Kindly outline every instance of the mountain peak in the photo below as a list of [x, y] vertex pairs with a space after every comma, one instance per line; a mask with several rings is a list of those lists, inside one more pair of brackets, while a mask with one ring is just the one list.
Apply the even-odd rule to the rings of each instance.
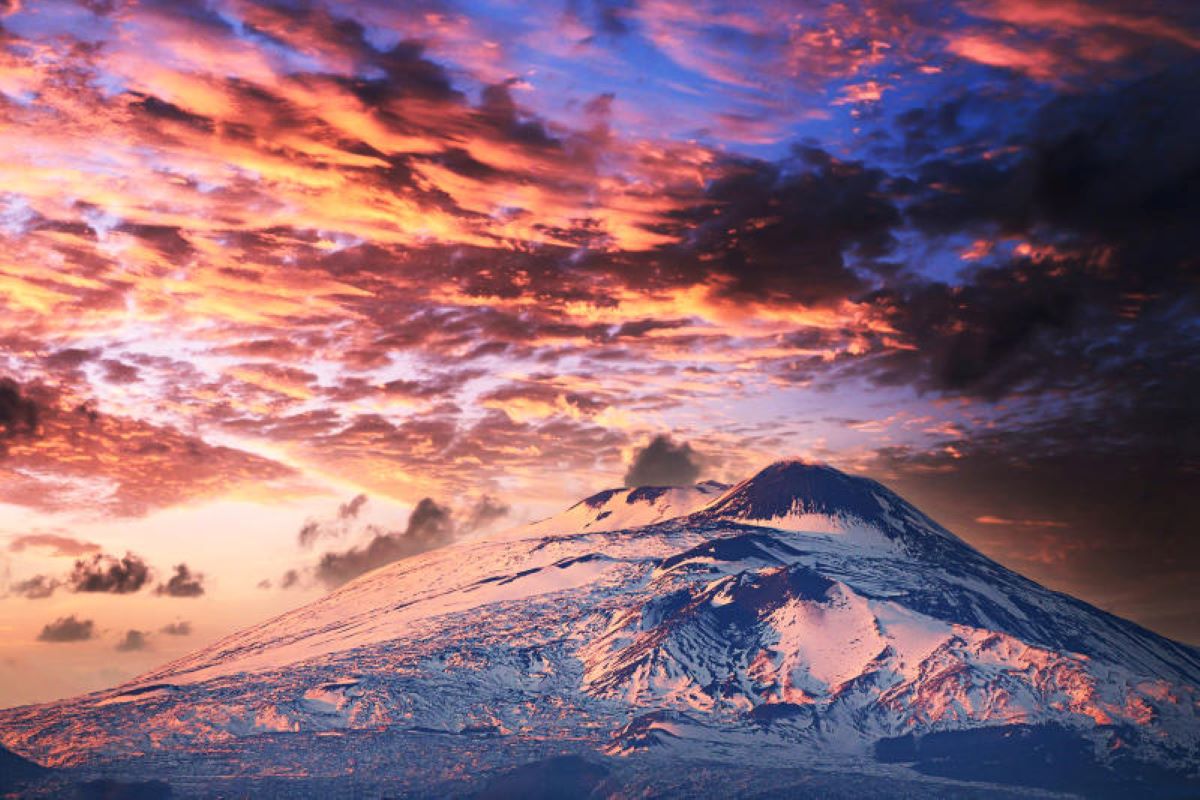
[[785, 459], [773, 463], [731, 489], [701, 512], [708, 519], [729, 519], [750, 522], [775, 522], [787, 527], [813, 516], [860, 519], [865, 522], [876, 521], [888, 508], [894, 495], [875, 481], [849, 475], [825, 464], [798, 459]]

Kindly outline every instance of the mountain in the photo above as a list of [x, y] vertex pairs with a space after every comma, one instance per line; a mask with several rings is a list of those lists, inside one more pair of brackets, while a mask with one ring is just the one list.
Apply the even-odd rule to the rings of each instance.
[[16, 790], [25, 784], [34, 782], [44, 777], [50, 771], [1, 747], [0, 748], [0, 792], [7, 792]]
[[0, 711], [0, 743], [27, 758], [87, 775], [152, 777], [168, 782], [179, 795], [325, 796], [334, 793], [458, 796], [553, 795], [555, 785], [571, 796], [1008, 796], [1036, 789], [1093, 795], [1186, 796], [1200, 792], [1200, 652], [1041, 586], [993, 562], [879, 483], [819, 465], [784, 460], [735, 486], [619, 489], [597, 494], [549, 520], [412, 557], [365, 575], [313, 603], [235, 634], [123, 686], [68, 701]]

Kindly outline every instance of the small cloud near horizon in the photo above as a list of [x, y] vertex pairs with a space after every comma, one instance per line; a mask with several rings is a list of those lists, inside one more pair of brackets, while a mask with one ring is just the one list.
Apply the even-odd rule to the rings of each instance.
[[147, 632], [134, 629], [129, 629], [115, 647], [116, 651], [127, 652], [141, 651], [149, 648], [149, 633]]
[[94, 620], [80, 620], [74, 614], [56, 620], [45, 625], [37, 638], [38, 641], [52, 643], [63, 643], [85, 641], [94, 638], [95, 630]]
[[175, 573], [170, 579], [156, 588], [155, 594], [181, 598], [192, 598], [201, 596], [206, 592], [203, 583], [205, 576], [201, 573], [195, 573], [183, 562], [174, 567]]

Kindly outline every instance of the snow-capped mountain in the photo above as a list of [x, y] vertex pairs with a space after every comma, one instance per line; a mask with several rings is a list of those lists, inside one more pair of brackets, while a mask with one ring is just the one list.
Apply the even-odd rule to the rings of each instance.
[[550, 520], [407, 559], [369, 573], [309, 605], [238, 633], [118, 688], [64, 702], [0, 711], [0, 744], [43, 765], [162, 777], [182, 793], [207, 793], [219, 773], [232, 789], [261, 793], [320, 794], [323, 779], [415, 795], [464, 795], [563, 774], [596, 778], [576, 793], [597, 796], [727, 794], [850, 793], [916, 795], [1000, 790], [1012, 783], [1097, 794], [1173, 795], [1197, 791], [1200, 742], [1200, 652], [1029, 581], [987, 558], [880, 484], [819, 465], [785, 460], [730, 488], [717, 485], [602, 491]]

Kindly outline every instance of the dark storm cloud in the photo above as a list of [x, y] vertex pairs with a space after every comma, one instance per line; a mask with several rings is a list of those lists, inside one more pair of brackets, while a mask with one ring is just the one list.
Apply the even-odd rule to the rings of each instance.
[[202, 596], [205, 592], [203, 582], [204, 574], [192, 572], [186, 564], [181, 563], [174, 566], [174, 573], [169, 580], [155, 588], [155, 594], [181, 598], [192, 598]]
[[37, 637], [38, 641], [57, 643], [83, 641], [93, 638], [95, 628], [93, 620], [81, 620], [70, 614], [45, 625]]
[[118, 558], [105, 554], [96, 554], [90, 559], [81, 559], [76, 561], [73, 571], [67, 576], [66, 583], [73, 592], [126, 594], [136, 592], [146, 584], [150, 577], [150, 568], [140, 557], [128, 552], [124, 557]]
[[853, 261], [869, 266], [893, 250], [894, 234], [902, 219], [896, 205], [887, 195], [888, 175], [883, 171], [855, 161], [840, 161], [821, 149], [797, 146], [791, 157], [776, 163], [754, 160], [733, 163], [708, 187], [703, 201], [692, 210], [679, 214], [689, 228], [682, 245], [670, 251], [679, 264], [673, 268], [681, 277], [717, 278], [721, 293], [732, 298], [777, 299], [807, 305], [821, 305], [841, 300], [866, 288], [868, 282], [854, 269]]
[[9, 594], [24, 597], [28, 599], [44, 599], [50, 597], [60, 585], [59, 581], [46, 575], [37, 575], [28, 579], [14, 583], [10, 586]]
[[173, 636], [189, 636], [192, 632], [192, 627], [190, 621], [176, 621], [163, 626], [160, 630], [162, 634]]
[[626, 486], [669, 486], [694, 484], [700, 475], [701, 469], [698, 455], [687, 442], [676, 444], [668, 435], [657, 435], [647, 445], [636, 452], [624, 479]]
[[1169, 330], [1174, 338], [1194, 342], [1198, 335], [1192, 322], [1200, 305], [1200, 225], [1200, 139], [1189, 134], [1200, 125], [1200, 70], [1194, 64], [1100, 93], [1064, 96], [1048, 102], [1035, 117], [1030, 131], [1012, 137], [1017, 152], [1006, 157], [937, 157], [923, 164], [908, 215], [920, 231], [933, 236], [971, 232], [989, 242], [1005, 237], [1029, 238], [1030, 244], [1010, 254], [987, 258], [959, 284], [914, 280], [893, 285], [872, 298], [889, 310], [889, 322], [914, 349], [889, 353], [872, 364], [883, 383], [912, 383], [944, 393], [974, 395], [994, 400], [1019, 391], [1073, 390], [1090, 383], [1096, 361], [1112, 358], [1136, 361], [1165, 375], [1170, 369], [1154, 346], [1159, 331]]
[[[212, 121], [200, 115], [188, 112], [174, 104], [151, 95], [144, 94], [140, 92], [130, 92], [128, 96], [130, 101], [128, 105], [129, 110], [135, 114], [185, 124], [205, 132], [210, 132], [214, 127]], [[131, 229], [127, 226], [122, 226], [122, 229], [137, 235], [136, 229]]]
[[116, 644], [115, 649], [122, 652], [128, 652], [139, 651], [147, 649], [149, 645], [149, 633], [147, 632], [134, 629], [129, 629], [120, 641]]
[[[1199, 65], [1194, 63], [1097, 93], [1062, 95], [1043, 106], [1033, 119], [1030, 130], [1012, 136], [1010, 144], [1020, 149], [1010, 157], [938, 158], [927, 161], [920, 170], [921, 192], [908, 214], [921, 229], [933, 233], [953, 232], [979, 223], [991, 223], [1004, 233], [1024, 233], [1041, 222], [1129, 247], [1146, 247], [1173, 262], [1189, 252], [1189, 245], [1200, 236], [1190, 224], [1200, 203], [1193, 186], [1200, 171], [1200, 145], [1187, 132], [1200, 122]], [[1168, 264], [1149, 262], [1130, 265], [1150, 275], [1170, 271]]]
[[[375, 80], [354, 80], [351, 88], [359, 98], [369, 105], [401, 97], [418, 97], [431, 100], [450, 101], [461, 100], [462, 94], [454, 89], [448, 75], [442, 66], [424, 57], [425, 49], [423, 43], [403, 40], [387, 51], [374, 56], [376, 64], [386, 75]], [[368, 53], [374, 53], [373, 49], [360, 34], [358, 46]]]

